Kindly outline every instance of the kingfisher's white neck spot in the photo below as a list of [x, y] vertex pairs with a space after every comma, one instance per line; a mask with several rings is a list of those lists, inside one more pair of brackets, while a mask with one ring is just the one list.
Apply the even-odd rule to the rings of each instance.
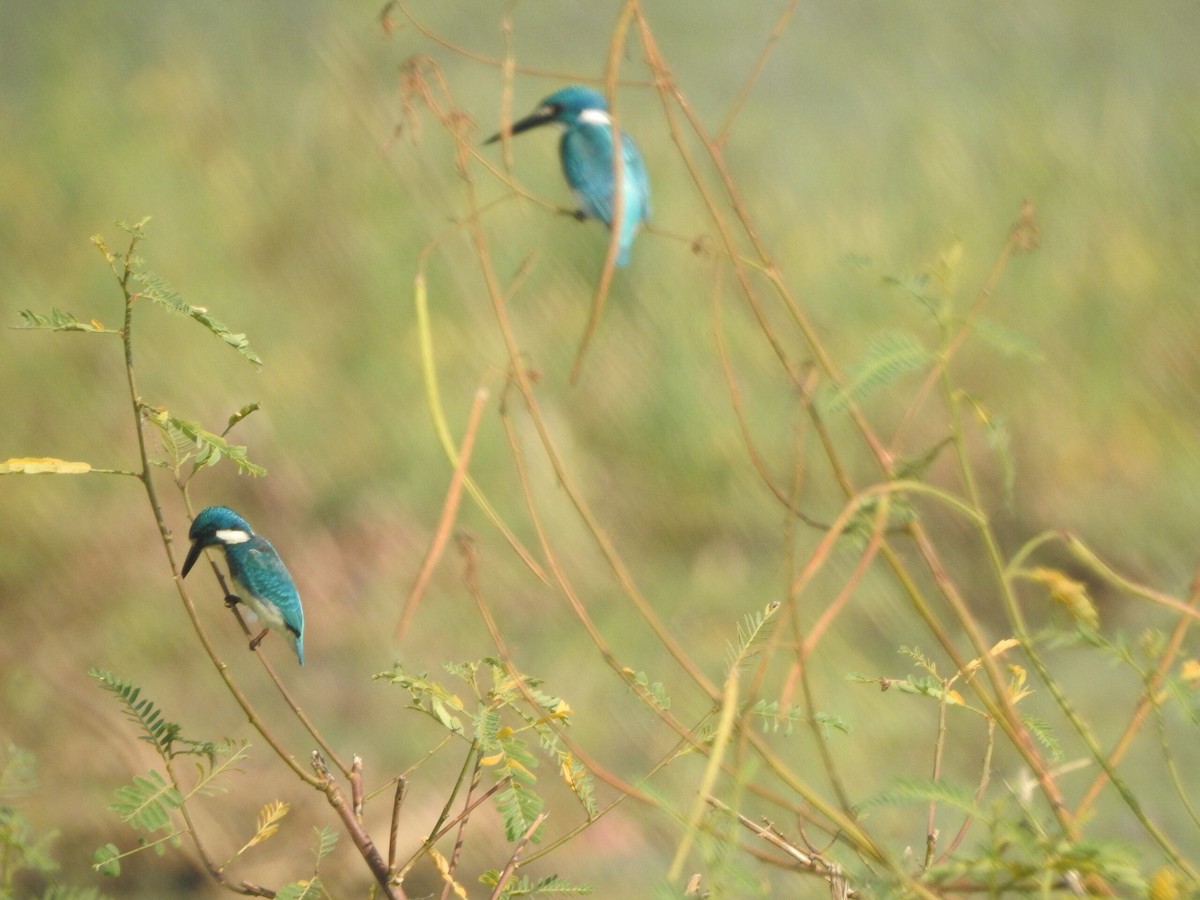
[[579, 115], [578, 119], [581, 123], [597, 125], [611, 126], [612, 122], [611, 118], [605, 110], [590, 108], [582, 111]]
[[239, 544], [249, 541], [251, 536], [248, 532], [238, 529], [220, 529], [215, 532], [215, 536], [224, 544]]

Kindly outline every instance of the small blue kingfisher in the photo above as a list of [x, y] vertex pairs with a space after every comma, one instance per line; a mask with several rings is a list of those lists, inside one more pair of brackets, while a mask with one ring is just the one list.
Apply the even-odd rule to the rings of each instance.
[[244, 519], [228, 507], [214, 506], [203, 509], [193, 521], [189, 533], [192, 544], [182, 569], [182, 577], [186, 577], [204, 549], [211, 546], [220, 546], [224, 551], [231, 579], [239, 594], [226, 596], [226, 604], [231, 607], [243, 601], [265, 627], [250, 643], [250, 650], [256, 649], [271, 628], [280, 631], [288, 638], [300, 664], [304, 664], [303, 643], [304, 620], [301, 601], [293, 580], [277, 552], [266, 539], [256, 534]]
[[[563, 172], [581, 207], [577, 215], [581, 219], [589, 217], [598, 219], [611, 229], [614, 215], [614, 137], [606, 99], [597, 91], [575, 84], [547, 96], [533, 113], [511, 125], [511, 134], [516, 135], [544, 124], [555, 123], [563, 129], [559, 147]], [[643, 159], [633, 139], [627, 133], [621, 132], [622, 158], [623, 212], [619, 228], [617, 265], [624, 266], [629, 262], [632, 243], [642, 222], [648, 220], [650, 213], [649, 183]], [[502, 133], [497, 133], [484, 143], [491, 144], [500, 139]]]

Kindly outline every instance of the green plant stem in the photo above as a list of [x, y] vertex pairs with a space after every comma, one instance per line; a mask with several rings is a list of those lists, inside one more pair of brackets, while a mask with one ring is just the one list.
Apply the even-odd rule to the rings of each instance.
[[235, 893], [251, 896], [275, 897], [275, 892], [247, 882], [237, 885], [227, 879], [223, 866], [218, 865], [209, 854], [201, 839], [197, 828], [189, 810], [185, 793], [181, 788], [169, 754], [163, 753], [161, 757], [172, 785], [180, 797], [179, 811], [185, 823], [187, 831], [203, 864], [211, 877], [224, 888]]
[[[1000, 724], [1032, 770], [1063, 832], [1073, 841], [1079, 838], [1078, 826], [1063, 798], [1055, 780], [1043, 762], [1022, 722], [1009, 693], [1003, 686], [1003, 678], [998, 664], [991, 654], [983, 653], [980, 659], [995, 689], [997, 712], [1001, 715]], [[966, 447], [960, 396], [950, 383], [948, 369], [943, 367], [941, 377], [944, 400], [950, 413], [951, 436], [961, 479], [970, 502], [977, 510], [982, 510], [982, 499]], [[995, 576], [1004, 606], [1018, 637], [1031, 657], [1034, 653], [1010, 580], [1004, 577], [1005, 564], [993, 531], [982, 511], [975, 524]], [[985, 643], [976, 621], [964, 604], [960, 617], [979, 646]]]
[[[1178, 656], [1192, 620], [1188, 617], [1180, 616], [1154, 669], [1144, 680], [1145, 686], [1143, 694], [1121, 735], [1107, 756], [1114, 766], [1120, 762], [1148, 714], [1153, 709], [1157, 721], [1160, 716], [1158, 695], [1168, 671]], [[1097, 798], [1107, 780], [1106, 774], [1101, 772], [1094, 780], [1075, 810], [1076, 817], [1085, 815]], [[1194, 578], [1189, 592], [1188, 605], [1194, 608], [1200, 601], [1200, 570]], [[1191, 810], [1190, 802], [1181, 793], [1181, 799]]]
[[[435, 432], [445, 454], [453, 467], [457, 470], [459, 463], [458, 451], [448, 425], [440, 398], [433, 340], [429, 319], [426, 280], [422, 267], [414, 280], [414, 295], [419, 343], [421, 351], [421, 364], [426, 393], [426, 402], [433, 421]], [[531, 572], [544, 583], [549, 584], [550, 580], [542, 568], [511, 530], [503, 519], [496, 511], [472, 477], [467, 473], [464, 478], [464, 484], [469, 494], [483, 513], [498, 529]]]
[[725, 684], [717, 727], [713, 736], [712, 745], [690, 812], [684, 824], [684, 831], [666, 875], [668, 883], [676, 885], [681, 877], [682, 869], [695, 838], [705, 808], [705, 798], [711, 794], [721, 769], [725, 754], [732, 736], [738, 708], [740, 673], [736, 662], [730, 669]]
[[[455, 874], [466, 839], [466, 831], [469, 820], [469, 814], [465, 809], [460, 819], [457, 836], [452, 854], [448, 862], [441, 900], [448, 900], [449, 894], [455, 878]], [[464, 798], [464, 806], [470, 810], [472, 796], [479, 786], [482, 776], [482, 757], [476, 748], [474, 755], [474, 764], [470, 783]]]
[[[477, 772], [478, 764], [477, 741], [471, 741], [454, 785], [437, 819], [431, 829], [428, 836], [417, 851], [397, 870], [393, 865], [393, 871], [397, 872], [402, 875], [410, 870], [415, 861], [432, 847], [439, 835], [439, 830], [449, 817], [451, 808], [467, 774], [471, 770], [473, 761]], [[473, 808], [468, 799], [467, 808]]]
[[[944, 681], [938, 699], [938, 717], [931, 777], [932, 783], [937, 784], [941, 781], [943, 760], [947, 734], [948, 683]], [[923, 870], [929, 868], [936, 850], [937, 838], [936, 820], [937, 816], [937, 800], [930, 800], [926, 832], [926, 850], [922, 866]]]

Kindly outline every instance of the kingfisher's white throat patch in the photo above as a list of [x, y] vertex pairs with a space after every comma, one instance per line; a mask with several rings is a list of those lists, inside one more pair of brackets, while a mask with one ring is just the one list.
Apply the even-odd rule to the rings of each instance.
[[612, 122], [611, 118], [606, 111], [599, 109], [585, 109], [579, 115], [579, 121], [586, 124], [611, 126]]
[[249, 541], [251, 536], [248, 532], [238, 529], [220, 529], [215, 532], [215, 536], [224, 544], [239, 544]]

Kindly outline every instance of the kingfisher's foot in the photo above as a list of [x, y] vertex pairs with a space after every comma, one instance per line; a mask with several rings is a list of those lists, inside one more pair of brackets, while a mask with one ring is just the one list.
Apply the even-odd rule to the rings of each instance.
[[242, 602], [240, 597], [232, 594], [227, 594], [225, 598], [225, 605], [232, 610], [238, 603]]
[[249, 642], [249, 649], [252, 651], [256, 650], [268, 633], [268, 629], [263, 629], [258, 635]]
[[575, 210], [572, 214], [575, 219], [580, 222], [584, 222], [589, 218], [587, 213], [584, 210], [580, 209], [579, 210]]

